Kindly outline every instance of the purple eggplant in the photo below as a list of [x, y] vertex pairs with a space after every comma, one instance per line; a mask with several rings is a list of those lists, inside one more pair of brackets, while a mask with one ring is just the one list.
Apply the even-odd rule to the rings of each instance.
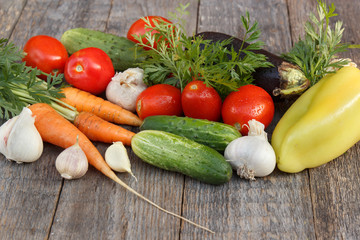
[[[284, 61], [281, 57], [269, 52], [265, 50], [254, 50], [255, 53], [263, 54], [267, 57], [268, 61], [272, 63], [274, 67], [264, 68], [258, 68], [253, 74], [254, 79], [253, 84], [263, 88], [265, 90], [277, 101], [284, 98], [288, 98], [294, 96], [298, 96], [310, 86], [310, 82], [305, 76], [301, 70], [296, 66], [288, 62]], [[233, 47], [235, 51], [239, 51], [242, 45], [245, 47], [249, 44], [237, 38], [229, 35], [217, 32], [202, 32], [195, 35], [200, 36], [206, 40], [210, 40], [214, 42], [226, 40], [232, 38], [231, 44], [228, 46], [229, 48]]]

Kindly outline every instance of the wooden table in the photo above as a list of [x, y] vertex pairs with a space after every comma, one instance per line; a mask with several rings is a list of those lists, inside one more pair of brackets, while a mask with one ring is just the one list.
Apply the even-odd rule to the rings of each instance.
[[[91, 167], [86, 175], [79, 180], [63, 181], [54, 166], [55, 157], [63, 150], [47, 143], [42, 156], [36, 163], [20, 165], [7, 161], [2, 155], [0, 161], [0, 239], [357, 239], [360, 234], [360, 179], [360, 147], [359, 142], [339, 158], [323, 166], [296, 174], [287, 174], [276, 170], [271, 176], [250, 182], [233, 175], [229, 183], [219, 186], [207, 185], [179, 174], [161, 170], [143, 162], [128, 148], [134, 174], [138, 177], [138, 182], [128, 174], [117, 174], [121, 179], [137, 191], [167, 209], [212, 229], [215, 235], [204, 231], [158, 210], [107, 178]], [[159, 0], [110, 1], [106, 0], [54, 1], [40, 0], [0, 0], [0, 37], [8, 38], [21, 48], [31, 36], [45, 34], [60, 39], [63, 32], [70, 28], [85, 27], [124, 36], [132, 23], [141, 16], [158, 15], [167, 16], [168, 11], [174, 11], [179, 2], [185, 3], [189, 1]], [[317, 4], [315, 0], [204, 0], [198, 1], [190, 0], [189, 15], [186, 26], [189, 34], [204, 31], [218, 31], [242, 38], [243, 31], [240, 17], [248, 10], [253, 20], [258, 20], [262, 32], [261, 38], [266, 44], [266, 49], [277, 54], [288, 51], [294, 41], [303, 34], [304, 23]], [[359, 13], [360, 0], [334, 0], [335, 4], [346, 29], [343, 40], [352, 43], [360, 43]], [[277, 104], [275, 119], [268, 129], [269, 135], [284, 111], [284, 104]], [[360, 64], [359, 51], [354, 50], [344, 54]], [[108, 145], [95, 143], [102, 154]], [[135, 131], [139, 129], [127, 128]]]

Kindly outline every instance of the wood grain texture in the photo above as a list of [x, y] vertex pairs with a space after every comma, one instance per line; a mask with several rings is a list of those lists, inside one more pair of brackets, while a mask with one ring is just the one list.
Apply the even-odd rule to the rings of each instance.
[[49, 144], [45, 144], [43, 153], [40, 159], [33, 163], [27, 164], [19, 164], [6, 160], [2, 155], [0, 161], [0, 239], [43, 239], [47, 238], [56, 209], [57, 202], [60, 195], [62, 181], [54, 166], [55, 158], [57, 152], [58, 153], [60, 149]]
[[24, 6], [25, 6], [26, 2], [25, 0], [16, 0], [12, 1], [0, 0], [0, 37], [3, 38], [9, 38], [16, 24]]
[[241, 16], [245, 16], [247, 10], [248, 11], [252, 22], [257, 21], [262, 32], [260, 38], [265, 44], [264, 49], [269, 50], [277, 55], [290, 49], [291, 45], [291, 40], [289, 30], [289, 25], [287, 9], [287, 5], [285, 0], [272, 0], [266, 1], [258, 0], [230, 1], [212, 0], [200, 1], [198, 28], [198, 32], [207, 31], [217, 31], [232, 35], [243, 39], [244, 35], [244, 29], [241, 20]]

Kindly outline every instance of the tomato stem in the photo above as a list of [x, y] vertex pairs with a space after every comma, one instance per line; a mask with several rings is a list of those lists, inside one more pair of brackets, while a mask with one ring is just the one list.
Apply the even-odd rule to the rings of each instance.
[[78, 73], [79, 71], [79, 73], [83, 71], [83, 67], [81, 65], [77, 65], [75, 69]]

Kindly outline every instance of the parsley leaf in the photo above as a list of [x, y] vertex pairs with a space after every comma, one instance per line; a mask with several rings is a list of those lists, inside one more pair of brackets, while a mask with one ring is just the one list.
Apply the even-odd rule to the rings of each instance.
[[[7, 40], [2, 38], [0, 41], [0, 118], [7, 119], [19, 114], [23, 108], [31, 104], [39, 102], [52, 104], [56, 102], [61, 102], [57, 99], [63, 97], [63, 93], [60, 93], [61, 88], [56, 86], [62, 85], [62, 75], [54, 76], [43, 72], [36, 68], [26, 66], [24, 62], [21, 61], [24, 53], [12, 43]], [[46, 82], [36, 77], [42, 74], [47, 75], [47, 82]]]

